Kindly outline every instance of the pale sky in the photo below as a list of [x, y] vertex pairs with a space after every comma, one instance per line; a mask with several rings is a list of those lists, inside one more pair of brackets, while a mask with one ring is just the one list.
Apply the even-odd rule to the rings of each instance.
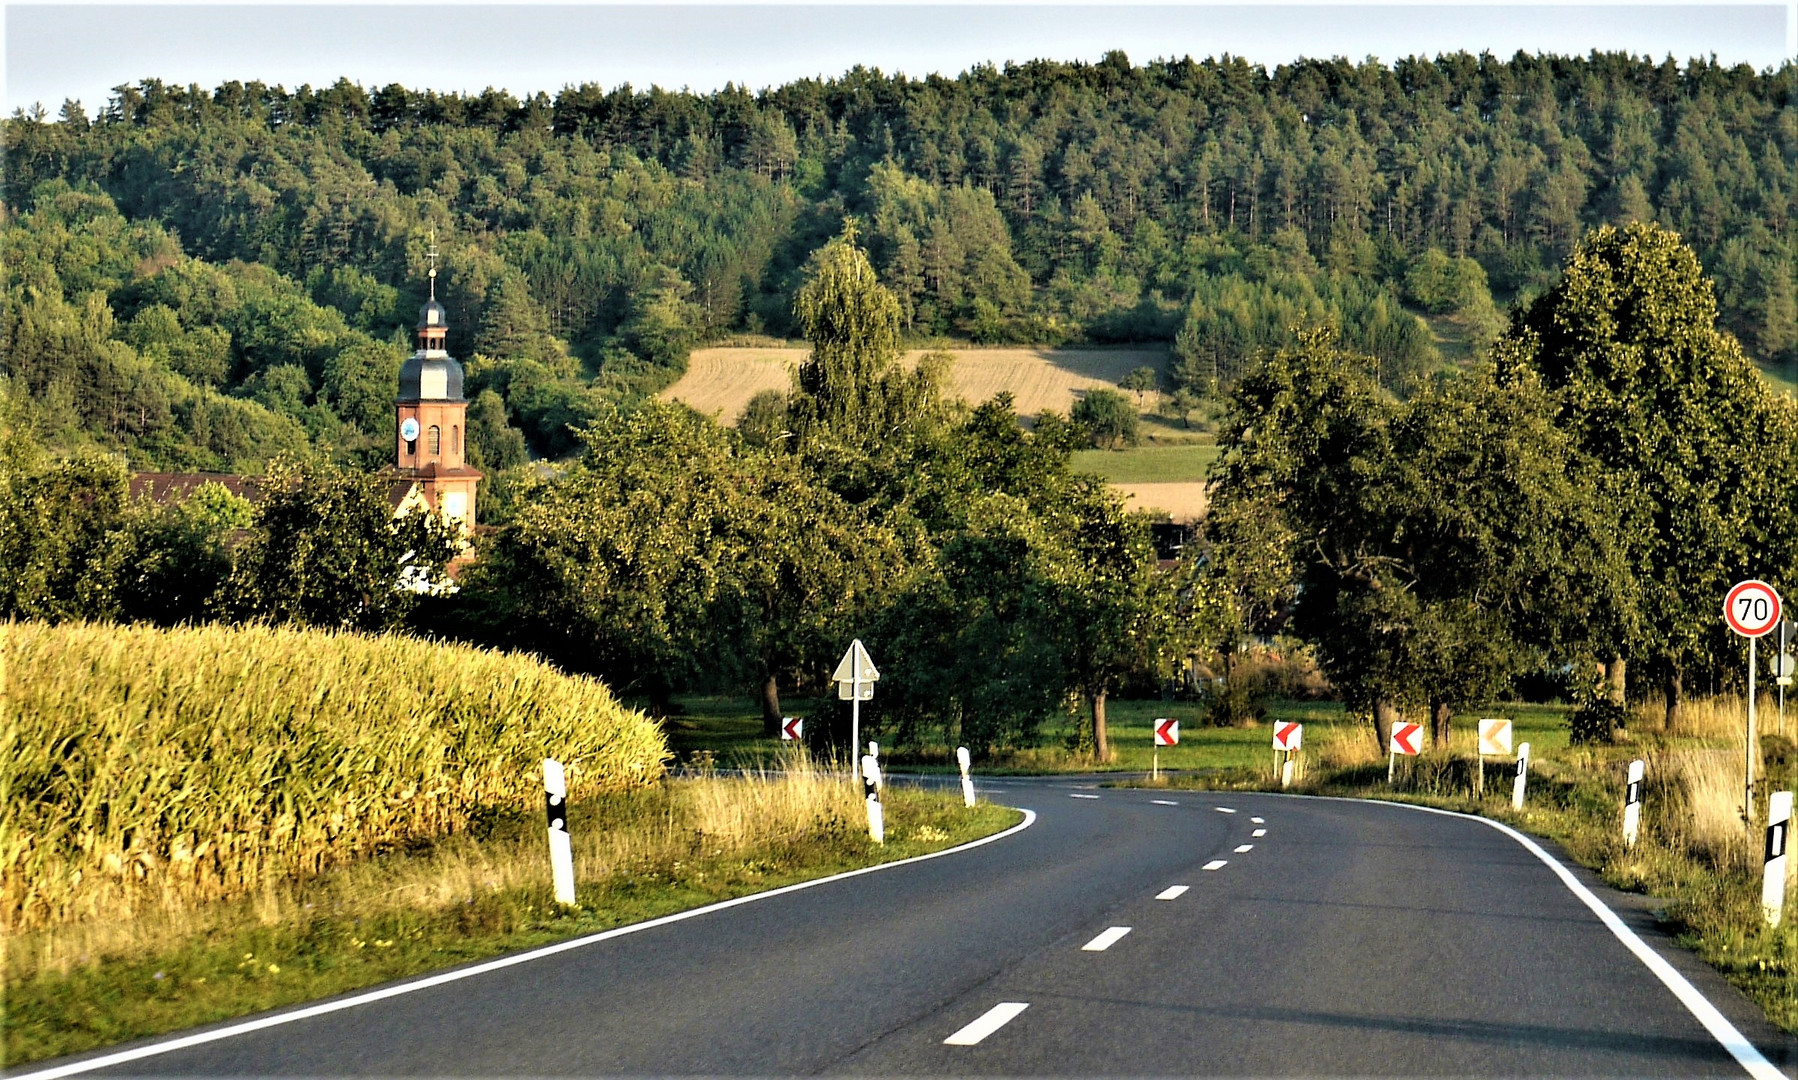
[[836, 76], [857, 63], [892, 73], [954, 75], [977, 63], [1047, 59], [1092, 61], [1109, 49], [1123, 49], [1137, 64], [1158, 57], [1237, 55], [1271, 66], [1303, 56], [1390, 59], [1455, 51], [1586, 53], [1593, 49], [1685, 58], [1707, 55], [1764, 69], [1798, 53], [1798, 3], [1606, 3], [1553, 5], [1366, 3], [1098, 6], [1072, 3], [948, 4], [499, 4], [452, 1], [385, 5], [70, 3], [5, 5], [5, 112], [41, 101], [53, 116], [65, 97], [81, 100], [92, 115], [113, 86], [149, 77], [211, 89], [225, 80], [321, 86], [345, 76], [371, 89], [395, 81], [413, 88], [477, 91], [492, 85], [523, 95], [583, 83], [711, 91], [730, 81], [756, 89], [808, 76]]

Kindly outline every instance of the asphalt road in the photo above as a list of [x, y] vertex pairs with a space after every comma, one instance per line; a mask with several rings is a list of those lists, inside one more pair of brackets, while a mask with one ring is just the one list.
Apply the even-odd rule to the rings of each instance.
[[[298, 1076], [353, 1075], [1168, 1075], [1542, 1076], [1743, 1074], [1743, 1066], [1553, 872], [1515, 840], [1486, 824], [1387, 805], [1260, 795], [1099, 789], [1090, 781], [1062, 778], [982, 784], [992, 800], [1035, 810], [1035, 825], [972, 851], [869, 873], [626, 935], [466, 979], [113, 1066], [117, 1074]], [[1734, 989], [1656, 936], [1644, 911], [1580, 875], [1789, 1076], [1791, 1048]]]

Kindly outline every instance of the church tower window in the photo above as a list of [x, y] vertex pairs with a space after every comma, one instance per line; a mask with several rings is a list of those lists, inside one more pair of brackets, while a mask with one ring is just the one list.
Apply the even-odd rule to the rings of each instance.
[[440, 454], [440, 440], [441, 434], [439, 426], [433, 425], [428, 428], [427, 452], [434, 456]]

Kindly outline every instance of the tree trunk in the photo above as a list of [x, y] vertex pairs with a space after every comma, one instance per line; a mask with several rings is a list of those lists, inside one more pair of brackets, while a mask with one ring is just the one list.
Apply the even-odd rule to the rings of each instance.
[[1442, 751], [1448, 751], [1450, 743], [1452, 709], [1447, 701], [1433, 698], [1430, 703], [1431, 719], [1431, 735], [1433, 748]]
[[1107, 729], [1106, 706], [1107, 691], [1102, 688], [1091, 694], [1090, 700], [1096, 761], [1102, 763], [1108, 762], [1110, 758]]
[[1626, 704], [1626, 661], [1621, 655], [1611, 657], [1606, 667], [1606, 679], [1611, 700], [1620, 705]]
[[773, 738], [779, 735], [782, 716], [776, 675], [771, 672], [765, 675], [761, 690], [761, 701], [763, 725], [763, 738]]
[[1680, 720], [1683, 694], [1683, 685], [1682, 674], [1677, 665], [1673, 664], [1669, 668], [1664, 681], [1665, 706], [1664, 729], [1669, 734], [1674, 732]]
[[1227, 719], [1230, 726], [1235, 727], [1241, 723], [1238, 713], [1238, 702], [1235, 692], [1235, 648], [1233, 644], [1221, 650], [1224, 670], [1224, 699]]
[[1374, 728], [1378, 751], [1383, 755], [1389, 752], [1392, 726], [1395, 721], [1401, 718], [1397, 710], [1390, 702], [1383, 699], [1375, 699], [1373, 707]]
[[649, 710], [651, 718], [659, 722], [666, 720], [669, 715], [671, 700], [671, 687], [664, 680], [656, 679], [651, 681], [647, 688], [649, 700]]

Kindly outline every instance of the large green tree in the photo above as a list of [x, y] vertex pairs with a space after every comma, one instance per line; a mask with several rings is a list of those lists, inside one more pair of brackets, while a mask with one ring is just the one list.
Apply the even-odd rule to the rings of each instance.
[[1636, 633], [1619, 626], [1605, 657], [1619, 695], [1628, 658], [1644, 660], [1661, 682], [1670, 723], [1676, 718], [1688, 672], [1715, 670], [1730, 642], [1717, 614], [1724, 593], [1734, 580], [1759, 576], [1790, 588], [1789, 516], [1777, 509], [1790, 498], [1768, 481], [1793, 451], [1776, 436], [1780, 414], [1732, 335], [1719, 329], [1713, 291], [1694, 254], [1676, 234], [1655, 225], [1633, 224], [1599, 229], [1580, 243], [1556, 287], [1518, 313], [1496, 353], [1501, 381], [1513, 386], [1538, 378], [1552, 396], [1557, 422], [1601, 468], [1595, 484], [1613, 509], [1643, 621]]

